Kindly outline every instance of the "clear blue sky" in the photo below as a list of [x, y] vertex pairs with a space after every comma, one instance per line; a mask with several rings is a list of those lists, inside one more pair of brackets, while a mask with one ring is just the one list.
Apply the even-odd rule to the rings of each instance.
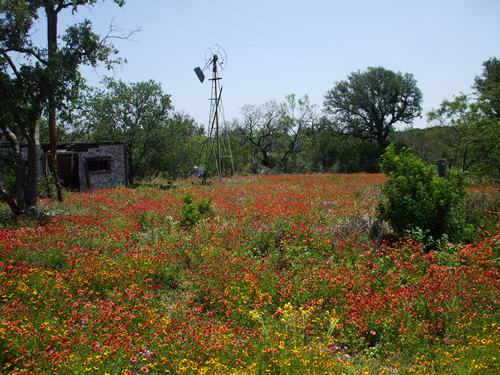
[[[129, 82], [152, 79], [161, 83], [165, 91], [170, 94], [176, 110], [191, 114], [199, 124], [207, 125], [210, 88], [208, 81], [201, 85], [194, 74], [193, 67], [204, 64], [206, 48], [217, 43], [223, 46], [228, 56], [227, 68], [222, 72], [224, 88], [223, 100], [226, 120], [238, 117], [244, 104], [261, 104], [270, 100], [282, 100], [287, 93], [308, 94], [312, 102], [321, 110], [324, 94], [338, 81], [346, 78], [351, 72], [379, 65], [392, 70], [413, 74], [424, 97], [424, 113], [437, 106], [444, 99], [463, 92], [470, 92], [474, 77], [482, 71], [482, 61], [494, 56], [500, 57], [500, 0], [353, 0], [349, 1], [319, 0], [306, 1], [298, 0], [279, 1], [267, 0], [238, 1], [222, 0], [129, 0], [122, 9], [109, 0], [80, 11], [74, 17], [68, 11], [61, 21], [67, 22], [86, 17], [93, 21], [97, 32], [104, 33], [111, 22], [126, 30], [142, 28], [132, 41], [114, 41], [128, 63], [116, 68], [114, 73], [101, 69], [84, 71], [88, 80], [95, 85], [106, 73]], [[415, 126], [425, 127], [424, 118], [415, 121]]]

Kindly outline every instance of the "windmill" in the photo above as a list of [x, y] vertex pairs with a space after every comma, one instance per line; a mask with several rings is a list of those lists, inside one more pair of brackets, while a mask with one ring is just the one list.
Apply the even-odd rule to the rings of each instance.
[[[203, 68], [197, 67], [193, 70], [202, 84], [205, 80], [205, 76], [204, 72], [209, 68], [212, 70], [211, 87], [210, 107], [208, 127], [208, 138], [204, 144], [206, 155], [205, 159], [207, 171], [213, 162], [215, 165], [215, 170], [220, 180], [224, 174], [223, 168], [225, 167], [224, 159], [229, 159], [230, 163], [231, 172], [234, 176], [234, 165], [226, 123], [224, 120], [224, 115], [222, 103], [222, 91], [223, 87], [221, 83], [222, 78], [218, 74], [226, 67], [227, 61], [227, 55], [224, 49], [220, 45], [216, 44], [215, 46], [208, 48], [205, 54], [205, 64]], [[203, 148], [200, 154], [200, 157], [203, 153]]]

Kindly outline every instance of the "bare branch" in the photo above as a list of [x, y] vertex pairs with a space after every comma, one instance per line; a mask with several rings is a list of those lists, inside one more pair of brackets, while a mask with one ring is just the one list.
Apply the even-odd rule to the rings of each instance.
[[113, 39], [124, 40], [132, 40], [131, 37], [141, 31], [141, 28], [135, 28], [137, 29], [127, 31], [121, 28], [120, 28], [114, 24], [114, 19], [112, 19], [108, 31], [105, 36], [101, 39], [100, 43], [101, 45], [105, 45], [108, 41], [109, 40]]

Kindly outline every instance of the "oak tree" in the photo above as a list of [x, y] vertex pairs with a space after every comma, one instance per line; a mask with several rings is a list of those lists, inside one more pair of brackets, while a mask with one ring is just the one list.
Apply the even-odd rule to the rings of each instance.
[[370, 67], [364, 72], [355, 72], [348, 76], [347, 80], [340, 81], [330, 90], [326, 93], [324, 103], [324, 110], [335, 127], [342, 133], [352, 135], [362, 139], [374, 139], [382, 149], [386, 146], [389, 134], [397, 123], [411, 124], [413, 120], [421, 114], [422, 93], [418, 88], [415, 80], [411, 74], [396, 73], [381, 67]]

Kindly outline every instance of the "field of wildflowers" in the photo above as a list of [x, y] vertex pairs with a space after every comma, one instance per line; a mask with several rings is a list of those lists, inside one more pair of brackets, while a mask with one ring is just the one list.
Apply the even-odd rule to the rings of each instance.
[[[366, 231], [344, 229], [353, 219], [373, 216], [380, 198], [379, 187], [386, 177], [375, 174], [323, 174], [232, 178], [205, 187], [182, 182], [172, 190], [148, 188], [131, 189], [121, 188], [83, 193], [68, 193], [64, 205], [46, 203], [51, 214], [44, 223], [30, 223], [0, 230], [0, 373], [86, 373], [113, 374], [160, 373], [413, 373], [500, 373], [498, 346], [500, 337], [499, 306], [498, 233], [484, 231], [473, 244], [459, 245], [444, 242], [434, 252], [412, 237], [393, 242], [371, 242]], [[183, 217], [188, 193], [191, 201], [210, 201], [210, 207], [188, 223]]]

